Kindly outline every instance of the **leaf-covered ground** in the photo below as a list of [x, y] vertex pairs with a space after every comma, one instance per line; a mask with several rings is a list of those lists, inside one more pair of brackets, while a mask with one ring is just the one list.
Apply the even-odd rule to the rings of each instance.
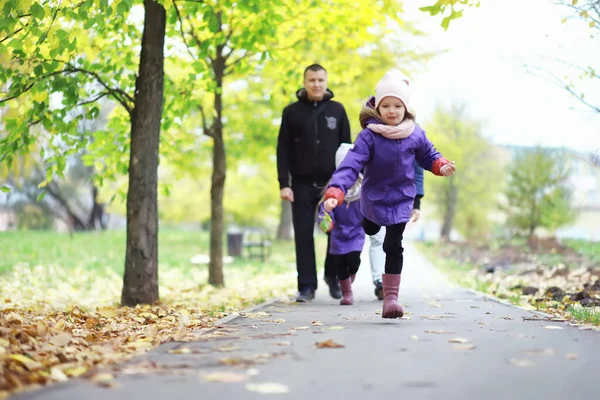
[[[190, 260], [195, 254], [207, 254], [208, 237], [206, 233], [193, 232], [163, 231], [159, 239], [159, 283], [161, 300], [158, 304], [133, 308], [119, 307], [122, 279], [125, 236], [123, 232], [88, 233], [71, 236], [45, 232], [0, 233], [0, 339], [0, 399], [12, 392], [35, 385], [67, 380], [71, 377], [94, 377], [94, 367], [119, 362], [169, 341], [186, 341], [194, 338], [193, 332], [210, 326], [216, 320], [228, 314], [273, 297], [291, 294], [296, 284], [293, 243], [276, 244], [269, 262], [237, 260], [225, 268], [226, 288], [220, 289], [207, 285], [207, 266], [190, 264]], [[322, 247], [325, 243], [321, 239], [317, 244]]]
[[552, 239], [542, 239], [527, 243], [517, 240], [510, 242], [495, 242], [480, 246], [463, 243], [423, 243], [418, 246], [436, 265], [444, 270], [458, 283], [509, 301], [524, 308], [542, 311], [576, 324], [585, 324], [600, 325], [600, 243], [577, 240], [568, 240], [560, 243]]

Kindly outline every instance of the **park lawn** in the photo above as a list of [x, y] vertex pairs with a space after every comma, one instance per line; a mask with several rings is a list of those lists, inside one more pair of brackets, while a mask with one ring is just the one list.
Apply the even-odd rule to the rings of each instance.
[[[126, 236], [124, 231], [78, 233], [73, 235], [50, 232], [25, 231], [0, 233], [0, 396], [29, 387], [79, 376], [93, 377], [94, 367], [125, 360], [136, 354], [149, 350], [165, 342], [194, 340], [194, 331], [210, 327], [219, 318], [272, 298], [294, 294], [296, 283], [295, 258], [293, 242], [274, 242], [268, 261], [238, 259], [224, 267], [225, 288], [217, 288], [207, 285], [208, 269], [206, 265], [192, 265], [190, 259], [195, 255], [208, 253], [209, 236], [207, 232], [164, 229], [159, 232], [159, 303], [149, 306], [119, 307], [123, 275]], [[317, 234], [317, 254], [324, 256], [327, 237]]]

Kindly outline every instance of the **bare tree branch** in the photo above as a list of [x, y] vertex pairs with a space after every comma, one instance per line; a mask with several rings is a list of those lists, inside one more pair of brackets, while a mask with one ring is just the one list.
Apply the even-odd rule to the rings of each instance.
[[225, 65], [225, 70], [224, 74], [226, 75], [230, 74], [234, 67], [239, 64], [242, 60], [249, 58], [255, 55], [256, 53], [248, 51], [246, 51], [245, 54], [231, 61]]
[[[596, 112], [600, 114], [600, 107], [596, 106], [585, 100], [583, 96], [575, 92], [572, 87], [561, 78], [554, 74], [550, 72], [546, 71], [539, 67], [533, 67], [525, 65], [527, 72], [531, 74], [548, 80], [552, 82], [559, 87], [566, 90], [582, 103]], [[530, 68], [537, 71], [537, 73], [530, 71]]]
[[107, 91], [100, 93], [99, 95], [93, 98], [83, 102], [77, 104], [77, 106], [82, 106], [93, 103], [106, 96], [111, 94]]

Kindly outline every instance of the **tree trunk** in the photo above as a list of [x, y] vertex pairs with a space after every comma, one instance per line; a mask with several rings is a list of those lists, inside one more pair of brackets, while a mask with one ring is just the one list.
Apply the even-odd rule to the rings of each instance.
[[281, 206], [280, 221], [277, 233], [277, 240], [284, 240], [288, 241], [292, 239], [292, 232], [293, 228], [291, 203], [289, 201], [281, 200]]
[[454, 219], [456, 212], [457, 199], [458, 189], [454, 183], [454, 178], [450, 177], [451, 178], [445, 178], [450, 180], [449, 186], [448, 201], [444, 215], [444, 219], [440, 235], [442, 240], [449, 241], [451, 231], [452, 231]]
[[222, 114], [222, 96], [223, 80], [225, 68], [225, 60], [223, 56], [223, 46], [217, 46], [217, 55], [213, 63], [213, 70], [215, 75], [216, 87], [214, 94], [214, 108], [216, 115], [213, 124], [212, 135], [213, 133], [213, 171], [211, 183], [211, 229], [209, 274], [208, 283], [215, 286], [224, 286], [223, 261], [224, 210], [223, 203], [224, 189], [226, 177], [226, 155], [223, 137]]
[[145, 16], [138, 77], [136, 81], [135, 104], [132, 116], [129, 174], [129, 183], [127, 199], [127, 238], [125, 268], [121, 304], [125, 306], [134, 306], [141, 303], [150, 304], [159, 299], [158, 276], [158, 245], [157, 182], [158, 154], [164, 90], [164, 56], [163, 51], [165, 38], [166, 14], [164, 7], [153, 0], [144, 0]]
[[98, 202], [98, 187], [93, 184], [92, 191], [92, 197], [93, 203], [92, 208], [88, 222], [87, 226], [89, 230], [95, 230], [99, 228], [105, 231], [106, 227], [104, 216], [104, 206]]

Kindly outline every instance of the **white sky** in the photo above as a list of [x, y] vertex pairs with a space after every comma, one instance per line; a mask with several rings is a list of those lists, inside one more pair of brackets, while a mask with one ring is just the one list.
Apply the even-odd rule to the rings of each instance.
[[[413, 74], [413, 105], [424, 123], [439, 100], [445, 104], [455, 99], [467, 103], [469, 115], [485, 122], [484, 133], [496, 143], [522, 145], [566, 146], [585, 151], [600, 148], [600, 116], [548, 80], [527, 73], [524, 64], [535, 65], [558, 74], [576, 76], [571, 70], [552, 60], [562, 59], [583, 66], [597, 66], [600, 70], [600, 39], [589, 39], [593, 30], [580, 20], [570, 20], [562, 25], [561, 20], [571, 12], [567, 7], [558, 5], [549, 0], [481, 0], [481, 7], [467, 9], [462, 18], [452, 21], [447, 32], [440, 27], [441, 18], [418, 11], [419, 6], [433, 4], [434, 0], [406, 0], [405, 5], [407, 15], [423, 29], [431, 33], [427, 40], [430, 47], [447, 48], [448, 52], [433, 59], [425, 69]], [[586, 98], [597, 100], [592, 103], [600, 106], [600, 85], [585, 87]]]

